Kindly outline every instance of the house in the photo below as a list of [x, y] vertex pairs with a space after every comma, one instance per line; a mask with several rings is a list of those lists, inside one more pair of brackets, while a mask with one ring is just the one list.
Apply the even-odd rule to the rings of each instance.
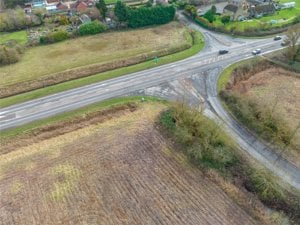
[[276, 9], [276, 4], [271, 0], [229, 0], [227, 5], [223, 8], [223, 13], [231, 16], [231, 20], [242, 20], [249, 17], [260, 17], [266, 15], [275, 13]]
[[88, 8], [87, 2], [86, 4], [84, 1], [77, 0], [79, 1], [74, 2], [76, 3], [71, 4], [71, 10], [74, 11], [79, 12], [83, 12], [87, 10]]
[[57, 10], [60, 11], [68, 11], [69, 9], [69, 7], [65, 4], [61, 2], [59, 2], [56, 6]]
[[236, 21], [237, 20], [242, 20], [247, 17], [248, 17], [248, 2], [245, 0], [229, 0], [227, 5], [224, 7], [223, 12], [225, 14], [230, 15], [231, 19], [232, 20]]
[[24, 11], [26, 14], [31, 14], [32, 12], [32, 3], [25, 3], [24, 6], [25, 4]]
[[266, 15], [270, 15], [275, 13], [276, 9], [274, 5], [272, 4], [261, 4], [263, 5], [252, 6], [249, 10], [249, 16], [252, 17], [258, 18], [263, 16]]

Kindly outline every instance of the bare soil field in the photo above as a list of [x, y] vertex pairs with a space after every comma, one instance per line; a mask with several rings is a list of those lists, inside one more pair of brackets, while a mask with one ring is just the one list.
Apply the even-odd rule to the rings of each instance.
[[233, 88], [233, 90], [237, 91], [245, 96], [245, 97], [253, 99], [256, 102], [263, 107], [267, 107], [271, 109], [274, 109], [274, 113], [284, 120], [284, 121], [291, 129], [296, 131], [295, 135], [292, 141], [293, 149], [296, 151], [291, 151], [291, 160], [296, 164], [300, 166], [300, 129], [296, 130], [298, 126], [299, 128], [300, 120], [300, 80], [299, 75], [281, 68], [275, 67], [263, 71], [252, 76], [247, 80], [237, 83]]
[[143, 29], [115, 32], [110, 32], [91, 36], [72, 39], [62, 42], [49, 45], [33, 47], [28, 49], [23, 56], [21, 61], [15, 64], [4, 66], [0, 68], [0, 88], [10, 85], [26, 81], [37, 79], [51, 74], [55, 74], [63, 71], [94, 64], [105, 63], [129, 59], [131, 57], [136, 57], [140, 55], [153, 53], [180, 47], [184, 45], [190, 44], [187, 38], [187, 30], [177, 22], [172, 23], [156, 27]]
[[[47, 128], [22, 139], [23, 145], [8, 142], [2, 145], [0, 160], [0, 224], [6, 225], [15, 224], [105, 224], [170, 224], [213, 225], [256, 224], [256, 222], [215, 184], [197, 169], [189, 164], [186, 157], [180, 152], [175, 150], [173, 144], [163, 136], [156, 126], [156, 119], [159, 114], [166, 106], [159, 103], [151, 103], [123, 109], [109, 115], [101, 115], [102, 119], [90, 118], [92, 122], [81, 121], [84, 126], [72, 123], [59, 128], [54, 136], [56, 127]], [[33, 142], [29, 140], [36, 137]]]

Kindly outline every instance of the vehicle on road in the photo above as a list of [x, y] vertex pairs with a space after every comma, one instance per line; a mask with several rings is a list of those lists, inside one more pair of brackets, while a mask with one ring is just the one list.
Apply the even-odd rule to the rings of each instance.
[[226, 50], [219, 50], [219, 54], [222, 55], [222, 54], [226, 54], [230, 51]]
[[290, 41], [288, 40], [283, 40], [281, 44], [281, 46], [286, 46], [290, 44]]
[[283, 39], [279, 36], [275, 36], [274, 38], [274, 42], [275, 41]]
[[257, 49], [253, 51], [252, 52], [253, 55], [257, 55], [261, 53], [261, 49]]

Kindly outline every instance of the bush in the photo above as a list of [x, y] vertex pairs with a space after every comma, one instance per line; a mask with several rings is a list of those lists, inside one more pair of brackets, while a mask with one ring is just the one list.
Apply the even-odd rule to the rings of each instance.
[[230, 140], [214, 122], [205, 117], [200, 113], [197, 110], [189, 108], [183, 104], [176, 104], [167, 111], [162, 114], [160, 118], [162, 125], [174, 134], [176, 138], [185, 148], [186, 153], [193, 163], [220, 170], [221, 171], [233, 165], [238, 161], [233, 152], [233, 146]]
[[264, 169], [252, 169], [250, 173], [251, 188], [255, 190], [252, 190], [257, 193], [259, 195], [260, 199], [264, 201], [265, 202], [274, 202], [282, 201], [284, 198], [284, 193], [281, 187], [275, 182], [276, 178], [268, 171]]
[[4, 45], [0, 45], [0, 65], [6, 65], [15, 63], [19, 61], [21, 56], [21, 53], [19, 49], [14, 47], [9, 47]]
[[41, 19], [37, 16], [33, 14], [29, 15], [26, 15], [23, 9], [19, 7], [13, 10], [11, 9], [4, 11], [6, 12], [0, 13], [0, 31], [13, 31], [27, 28], [27, 27], [39, 25], [42, 23]]
[[130, 9], [129, 11], [128, 22], [128, 26], [134, 28], [152, 25], [163, 24], [167, 23], [173, 20], [175, 15], [175, 8], [172, 6], [156, 6], [154, 7], [143, 7], [135, 9]]
[[90, 23], [84, 24], [79, 27], [79, 33], [82, 37], [82, 35], [87, 35], [101, 33], [105, 31], [106, 30], [106, 26], [102, 23], [96, 20]]
[[68, 39], [70, 37], [68, 33], [69, 32], [63, 31], [54, 31], [56, 32], [49, 33], [49, 34], [45, 36], [41, 36], [40, 39], [40, 44], [48, 44], [62, 41]]

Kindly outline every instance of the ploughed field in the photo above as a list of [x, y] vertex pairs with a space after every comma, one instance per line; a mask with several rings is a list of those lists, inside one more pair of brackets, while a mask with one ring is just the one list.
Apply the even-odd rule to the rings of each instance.
[[174, 147], [170, 141], [164, 137], [157, 127], [156, 120], [159, 114], [166, 106], [160, 103], [140, 103], [137, 108], [127, 107], [105, 114], [89, 116], [84, 120], [47, 127], [36, 132], [10, 142], [3, 143], [1, 148], [0, 163], [0, 224], [56, 224], [168, 224], [172, 225], [191, 224], [216, 225], [255, 224], [254, 220], [234, 202], [215, 184], [203, 175], [200, 170], [190, 165], [184, 155]]

